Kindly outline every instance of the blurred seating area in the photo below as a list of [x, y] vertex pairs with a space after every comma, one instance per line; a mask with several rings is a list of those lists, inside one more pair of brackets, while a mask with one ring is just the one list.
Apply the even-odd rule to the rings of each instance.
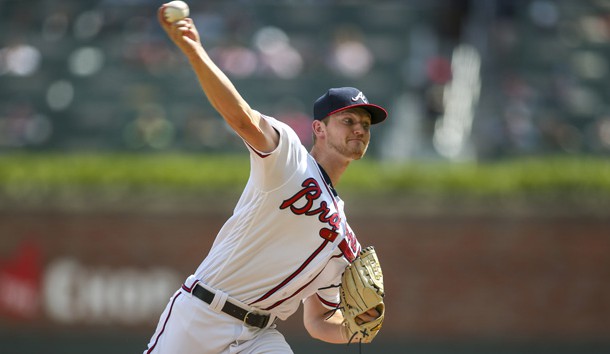
[[[475, 0], [351, 1], [314, 0], [302, 1], [217, 0], [190, 2], [191, 12], [207, 50], [255, 109], [291, 124], [308, 145], [312, 102], [331, 86], [353, 86], [361, 88], [372, 102], [388, 107], [392, 118], [375, 130], [370, 154], [386, 160], [490, 160], [507, 157], [552, 154], [610, 155], [610, 0], [573, 1], [567, 0]], [[156, 22], [157, 2], [146, 0], [0, 0], [0, 153], [20, 151], [142, 151], [227, 152], [243, 150], [243, 143], [230, 131], [206, 101], [186, 60], [167, 38]]]

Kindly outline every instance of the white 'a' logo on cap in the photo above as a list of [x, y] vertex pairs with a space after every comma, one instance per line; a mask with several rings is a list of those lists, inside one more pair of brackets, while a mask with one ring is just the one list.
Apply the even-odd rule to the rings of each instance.
[[351, 98], [352, 101], [357, 102], [358, 100], [362, 100], [364, 103], [368, 103], [368, 101], [367, 99], [362, 92], [359, 92], [357, 96]]

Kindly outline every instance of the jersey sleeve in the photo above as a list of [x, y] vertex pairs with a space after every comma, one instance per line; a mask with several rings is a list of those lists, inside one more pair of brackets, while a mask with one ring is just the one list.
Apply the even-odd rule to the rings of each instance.
[[301, 142], [294, 130], [288, 125], [273, 118], [261, 114], [261, 119], [266, 119], [279, 134], [279, 142], [277, 147], [272, 152], [266, 153], [258, 151], [246, 143], [250, 151], [251, 172], [250, 173], [250, 182], [256, 184], [258, 188], [264, 191], [269, 191], [277, 188], [281, 186], [297, 172], [306, 168], [307, 151]]
[[342, 279], [342, 275], [346, 266], [350, 263], [343, 257], [333, 257], [326, 266], [325, 271], [327, 275], [324, 277], [324, 281], [317, 285], [318, 287], [316, 290], [315, 295], [324, 306], [329, 309], [337, 309], [340, 304], [340, 288]]
[[316, 292], [316, 295], [320, 301], [326, 308], [331, 309], [335, 309], [339, 308], [340, 304], [340, 300], [339, 287], [332, 287], [320, 289]]

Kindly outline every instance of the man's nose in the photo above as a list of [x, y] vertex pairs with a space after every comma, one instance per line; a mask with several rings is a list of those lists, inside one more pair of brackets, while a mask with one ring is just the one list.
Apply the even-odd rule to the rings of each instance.
[[353, 125], [353, 130], [355, 134], [363, 135], [366, 131], [366, 130], [363, 123], [357, 123]]

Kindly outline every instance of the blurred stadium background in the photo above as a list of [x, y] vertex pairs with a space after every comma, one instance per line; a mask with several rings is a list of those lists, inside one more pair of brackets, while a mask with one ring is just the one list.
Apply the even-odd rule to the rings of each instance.
[[[190, 2], [191, 12], [209, 52], [255, 109], [291, 124], [308, 145], [312, 102], [331, 86], [361, 87], [371, 101], [387, 107], [392, 117], [374, 130], [368, 161], [347, 182], [355, 209], [350, 221], [362, 241], [378, 245], [387, 279], [389, 315], [383, 333], [364, 352], [403, 353], [610, 353], [610, 224], [609, 220], [610, 148], [610, 0], [388, 0], [384, 1], [344, 0], [219, 0]], [[159, 2], [147, 0], [0, 0], [0, 349], [4, 353], [142, 352], [170, 293], [204, 256], [219, 226], [228, 215], [245, 176], [232, 170], [215, 179], [191, 180], [181, 155], [210, 162], [219, 171], [238, 162], [232, 154], [245, 154], [243, 146], [206, 102], [188, 64], [155, 22]], [[455, 186], [440, 186], [433, 198], [411, 185], [411, 193], [384, 190], [384, 195], [365, 195], [374, 199], [375, 211], [358, 194], [371, 181], [365, 170], [372, 167], [410, 166], [416, 170], [432, 163], [448, 174], [453, 166], [475, 166], [452, 184], [485, 185], [474, 173], [481, 167], [532, 158], [552, 163], [539, 179], [545, 181], [570, 170], [572, 175], [555, 183], [553, 191], [570, 190], [569, 195], [541, 192], [536, 200], [515, 198], [509, 206], [471, 194], [444, 194]], [[280, 325], [297, 352], [357, 352], [357, 346], [329, 346], [307, 339], [298, 317]], [[150, 164], [166, 170], [150, 185], [133, 176], [127, 187], [99, 188], [98, 184], [117, 181], [110, 171], [141, 168], [152, 175]], [[55, 173], [83, 169], [80, 188], [62, 185]], [[30, 180], [42, 164], [53, 172]], [[98, 166], [82, 163], [101, 156], [108, 158]], [[578, 201], [580, 188], [586, 191], [587, 202]], [[505, 178], [504, 169], [486, 176]], [[524, 173], [538, 172], [525, 164]], [[595, 161], [592, 168], [578, 161]], [[183, 190], [171, 184], [189, 184]]]

